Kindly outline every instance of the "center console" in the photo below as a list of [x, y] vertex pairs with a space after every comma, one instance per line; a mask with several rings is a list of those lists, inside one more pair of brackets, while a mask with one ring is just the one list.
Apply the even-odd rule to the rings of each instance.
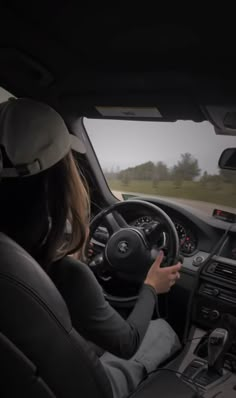
[[201, 270], [199, 277], [198, 286], [193, 299], [192, 316], [192, 324], [193, 324], [208, 331], [218, 327], [225, 327], [231, 331], [231, 341], [226, 357], [229, 362], [231, 359], [233, 369], [235, 368], [234, 364], [236, 363], [236, 317], [236, 290], [236, 255], [235, 251], [236, 247], [236, 235], [235, 233], [228, 236], [220, 249], [218, 254], [212, 257]]
[[217, 325], [221, 320], [223, 314], [228, 313], [235, 315], [236, 313], [236, 261], [231, 259], [226, 258], [219, 256], [213, 256], [209, 263], [204, 267], [200, 276], [198, 289], [193, 304], [193, 322], [203, 327], [211, 328]]
[[[187, 345], [188, 349], [182, 360], [178, 369], [183, 375], [204, 392], [203, 397], [209, 397], [216, 396], [220, 398], [226, 397], [227, 398], [236, 397], [236, 234], [229, 233], [218, 253], [209, 259], [202, 267], [198, 275], [198, 283], [193, 297], [191, 317], [191, 324], [194, 331], [191, 342]], [[219, 353], [220, 359], [213, 360]], [[217, 338], [221, 335], [221, 341]]]
[[187, 344], [186, 349], [182, 356], [177, 359], [177, 363], [174, 364], [174, 369], [176, 369], [178, 373], [182, 375], [180, 378], [188, 384], [193, 386], [199, 392], [199, 396], [206, 398], [211, 398], [215, 397], [220, 398], [236, 398], [236, 372], [229, 369], [224, 360], [222, 362], [223, 366], [220, 372], [213, 370], [209, 367], [208, 347], [209, 339], [209, 333], [202, 329], [193, 327], [194, 331], [192, 335], [192, 341]]

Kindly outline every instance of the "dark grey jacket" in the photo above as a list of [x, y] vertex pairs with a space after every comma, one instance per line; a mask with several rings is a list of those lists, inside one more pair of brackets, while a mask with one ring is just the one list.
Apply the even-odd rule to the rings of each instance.
[[153, 314], [157, 298], [155, 291], [152, 287], [144, 284], [140, 291], [139, 297], [130, 315], [126, 320], [106, 301], [101, 287], [97, 281], [94, 275], [87, 265], [70, 257], [67, 257], [53, 264], [49, 274], [62, 295], [68, 307], [71, 317], [73, 326], [83, 337], [115, 355], [128, 359], [136, 352], [145, 334]]

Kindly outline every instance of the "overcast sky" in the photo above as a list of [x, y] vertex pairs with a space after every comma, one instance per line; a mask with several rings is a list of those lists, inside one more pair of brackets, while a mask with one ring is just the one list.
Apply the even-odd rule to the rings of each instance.
[[219, 157], [222, 151], [227, 147], [231, 147], [236, 146], [236, 137], [216, 135], [211, 124], [207, 122], [197, 123], [190, 121], [179, 121], [174, 123], [152, 122], [118, 121], [105, 120], [85, 119], [85, 125], [100, 162], [103, 168], [120, 167], [121, 169], [150, 161], [156, 162], [161, 161], [165, 162], [169, 166], [173, 166], [179, 159], [181, 153], [189, 152], [198, 159], [200, 168], [211, 173], [216, 173], [218, 169], [217, 166]]

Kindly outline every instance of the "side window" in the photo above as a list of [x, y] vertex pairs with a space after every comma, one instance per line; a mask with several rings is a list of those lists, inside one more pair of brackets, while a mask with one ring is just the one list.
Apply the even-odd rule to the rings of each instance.
[[14, 97], [12, 94], [0, 86], [0, 103], [1, 103], [8, 100], [9, 98]]

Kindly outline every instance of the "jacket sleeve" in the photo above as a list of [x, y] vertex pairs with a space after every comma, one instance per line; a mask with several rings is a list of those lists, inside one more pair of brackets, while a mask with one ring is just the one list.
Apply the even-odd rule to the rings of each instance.
[[68, 307], [71, 317], [73, 326], [82, 336], [115, 355], [127, 359], [134, 355], [138, 348], [144, 336], [152, 317], [157, 298], [155, 291], [151, 286], [145, 285], [142, 286], [138, 299], [130, 315], [127, 319], [122, 318], [118, 312], [106, 301], [101, 287], [90, 269], [84, 264], [69, 257], [67, 257], [52, 265], [50, 275], [63, 297]]

